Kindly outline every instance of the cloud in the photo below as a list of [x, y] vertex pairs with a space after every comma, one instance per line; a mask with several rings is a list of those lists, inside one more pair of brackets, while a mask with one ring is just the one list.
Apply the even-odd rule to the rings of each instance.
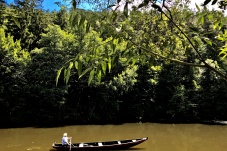
[[[205, 0], [191, 0], [189, 4], [189, 8], [195, 11], [197, 11], [196, 4], [201, 8], [199, 9], [203, 9], [202, 3], [203, 4]], [[223, 12], [226, 16], [227, 14], [227, 12], [219, 8], [218, 7], [218, 3], [214, 4], [216, 5], [211, 5], [211, 3], [210, 3], [207, 5], [205, 6], [210, 10], [224, 11]], [[113, 10], [117, 10], [122, 11], [124, 10], [124, 7], [126, 3], [126, 0], [121, 0], [120, 3], [115, 6], [112, 7]], [[132, 3], [128, 3], [128, 7], [129, 11], [132, 10], [133, 5], [134, 6], [138, 7], [140, 3], [141, 4], [144, 1], [142, 0], [133, 0], [133, 2]], [[142, 9], [145, 10], [150, 10], [151, 8], [151, 7], [149, 4], [148, 7]]]
[[[205, 0], [191, 0], [191, 2], [189, 6], [189, 8], [193, 10], [197, 10], [196, 5], [196, 4], [201, 8], [199, 9], [203, 9], [203, 6], [202, 5]], [[210, 3], [207, 5], [205, 6], [210, 10], [222, 11], [224, 14], [225, 15], [227, 15], [227, 12], [225, 10], [221, 9], [218, 7], [218, 3], [214, 4], [216, 5], [211, 5], [211, 3]]]
[[[115, 6], [112, 7], [113, 10], [117, 10], [115, 9], [122, 11], [124, 10], [124, 5], [125, 7], [126, 1], [125, 0], [121, 0], [120, 3]], [[134, 0], [134, 1], [128, 4], [129, 11], [130, 9], [131, 11], [133, 6], [137, 6], [142, 3], [143, 0]]]

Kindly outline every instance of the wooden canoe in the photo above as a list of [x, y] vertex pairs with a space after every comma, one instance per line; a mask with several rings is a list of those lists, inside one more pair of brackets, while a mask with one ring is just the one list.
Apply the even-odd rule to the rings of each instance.
[[134, 139], [122, 140], [118, 140], [110, 141], [98, 142], [78, 143], [73, 143], [70, 145], [63, 145], [59, 143], [53, 143], [52, 147], [57, 150], [122, 150], [130, 148], [139, 144], [147, 140], [149, 138], [147, 137], [143, 138]]

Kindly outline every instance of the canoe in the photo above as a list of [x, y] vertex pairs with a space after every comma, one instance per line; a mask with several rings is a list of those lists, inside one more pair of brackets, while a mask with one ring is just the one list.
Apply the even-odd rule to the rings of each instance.
[[53, 143], [52, 147], [57, 150], [122, 150], [127, 149], [142, 143], [148, 139], [148, 137], [144, 137], [146, 138], [131, 139], [125, 140], [117, 140], [111, 141], [97, 142], [77, 143], [73, 143], [70, 145], [63, 145], [59, 143]]

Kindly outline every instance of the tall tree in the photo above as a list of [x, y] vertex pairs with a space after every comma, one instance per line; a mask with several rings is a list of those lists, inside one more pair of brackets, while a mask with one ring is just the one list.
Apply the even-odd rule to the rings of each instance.
[[[120, 33], [114, 32], [111, 29], [109, 33], [112, 34], [115, 39], [120, 39], [122, 38], [130, 43], [128, 46], [134, 47], [138, 50], [142, 50], [150, 53], [150, 56], [154, 56], [158, 58], [166, 59], [179, 64], [186, 65], [195, 66], [209, 69], [215, 73], [219, 76], [227, 80], [227, 76], [225, 71], [219, 69], [214, 66], [211, 62], [207, 61], [208, 58], [202, 56], [200, 49], [202, 49], [195, 44], [199, 41], [204, 41], [208, 43], [212, 44], [212, 41], [207, 37], [197, 35], [197, 32], [190, 32], [185, 25], [175, 18], [180, 14], [176, 12], [183, 12], [182, 19], [189, 18], [187, 17], [195, 15], [199, 18], [198, 21], [199, 24], [204, 24], [204, 18], [207, 17], [212, 18], [205, 12], [200, 12], [200, 8], [201, 7], [197, 6], [198, 11], [197, 14], [193, 14], [193, 12], [189, 10], [189, 7], [181, 7], [183, 6], [187, 6], [188, 2], [184, 3], [180, 1], [177, 1], [171, 4], [170, 1], [165, 1], [160, 2], [155, 0], [145, 1], [145, 0], [138, 6], [134, 7], [134, 10], [139, 10], [145, 7], [151, 8], [155, 13], [159, 13], [161, 15], [160, 22], [162, 19], [163, 28], [166, 28], [169, 33], [167, 34], [172, 34], [169, 39], [169, 43], [173, 46], [171, 51], [168, 46], [166, 50], [167, 42], [162, 41], [158, 37], [159, 43], [154, 43], [154, 45], [147, 47], [142, 46], [141, 44], [134, 40], [130, 39], [131, 37], [135, 37], [131, 29], [126, 27], [128, 26], [123, 24], [127, 22], [133, 21], [143, 17], [144, 16], [138, 16], [134, 19], [130, 18], [129, 20], [125, 19], [125, 22], [120, 23], [122, 27]], [[193, 63], [187, 62], [182, 61], [179, 55], [175, 58], [176, 54], [181, 54], [181, 58], [188, 53], [186, 51], [182, 51], [185, 47], [189, 47], [193, 50], [197, 57], [198, 61]], [[104, 17], [108, 19], [108, 25], [114, 30], [119, 27], [119, 21], [117, 27], [115, 22], [117, 17], [120, 12], [114, 11], [108, 14]], [[129, 8], [131, 2], [126, 1], [123, 5], [124, 5], [123, 9], [123, 13], [127, 18], [128, 14], [131, 18], [131, 12]], [[217, 20], [215, 26], [222, 28], [225, 21]], [[181, 51], [176, 51], [175, 46], [176, 40], [181, 46]], [[155, 50], [152, 48], [158, 48], [159, 50], [166, 49], [165, 53], [153, 51]], [[94, 24], [94, 20], [91, 20], [87, 17], [86, 20], [89, 24]], [[144, 25], [150, 25], [151, 21], [152, 20], [148, 20]], [[146, 30], [144, 35], [150, 35]], [[156, 34], [160, 34], [162, 33], [156, 30]], [[139, 54], [133, 53], [135, 58]], [[117, 1], [118, 4], [124, 1]], [[172, 55], [171, 52], [175, 52]], [[215, 5], [216, 1], [213, 2]], [[104, 16], [100, 17], [103, 18]]]

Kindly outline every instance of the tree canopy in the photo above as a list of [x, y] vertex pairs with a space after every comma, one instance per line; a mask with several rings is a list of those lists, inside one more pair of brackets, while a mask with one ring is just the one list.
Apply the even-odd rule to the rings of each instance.
[[[224, 13], [224, 5], [220, 10], [209, 10], [206, 5], [221, 5], [221, 1], [205, 1], [202, 6], [196, 5], [196, 9], [192, 10], [189, 6], [188, 1], [142, 1], [132, 8], [132, 1], [105, 1], [72, 1], [72, 7], [62, 6], [59, 11], [44, 11], [40, 5], [42, 1], [27, 0], [19, 1], [14, 5], [7, 5], [1, 2], [0, 19], [0, 115], [6, 124], [58, 124], [65, 123], [70, 124], [113, 123], [147, 121], [152, 122], [196, 122], [218, 120], [226, 120], [227, 95], [226, 90], [226, 73], [227, 69], [226, 54], [227, 49], [226, 40], [226, 23], [227, 19]], [[78, 5], [83, 2], [89, 2], [97, 9], [89, 10], [78, 9]], [[117, 6], [121, 3], [123, 7]]]

